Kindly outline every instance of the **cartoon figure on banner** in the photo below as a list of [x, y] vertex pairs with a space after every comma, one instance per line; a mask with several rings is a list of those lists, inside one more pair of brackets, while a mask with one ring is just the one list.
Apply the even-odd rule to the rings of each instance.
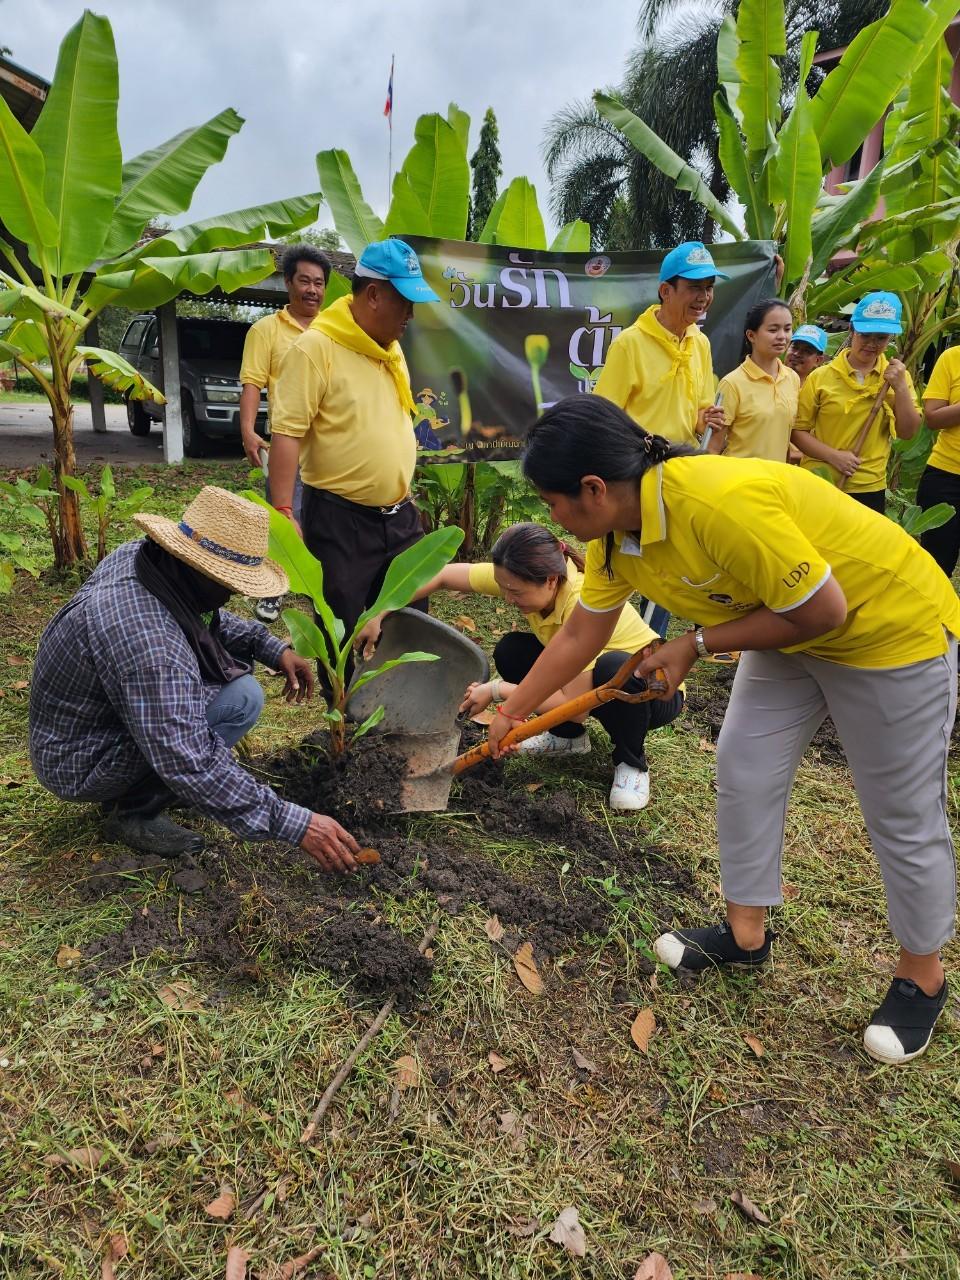
[[[441, 429], [449, 424], [449, 418], [439, 416], [433, 405], [439, 401], [437, 395], [430, 387], [422, 389], [417, 395], [414, 423], [414, 431], [419, 447], [424, 450], [439, 451], [444, 447], [440, 438], [434, 428]], [[441, 403], [445, 403], [445, 396], [440, 396]]]

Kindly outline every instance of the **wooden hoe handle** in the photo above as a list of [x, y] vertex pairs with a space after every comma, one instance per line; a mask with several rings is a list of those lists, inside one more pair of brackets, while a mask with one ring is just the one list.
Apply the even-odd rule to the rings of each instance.
[[[871, 407], [867, 418], [854, 443], [852, 452], [859, 456], [861, 450], [871, 427], [881, 408], [890, 389], [889, 385], [881, 378], [881, 387]], [[851, 476], [843, 476], [838, 487], [843, 491], [849, 483]]]
[[[653, 679], [648, 680], [646, 690], [633, 694], [623, 693], [622, 686], [631, 676], [637, 665], [650, 650], [648, 646], [624, 661], [617, 673], [606, 683], [551, 710], [517, 725], [503, 739], [501, 745], [507, 747], [523, 741], [575, 717], [587, 714], [603, 703], [614, 700], [636, 703], [648, 701], [666, 692], [668, 685], [664, 671], [657, 668]], [[490, 742], [486, 741], [454, 759], [451, 772], [455, 777], [490, 757]]]

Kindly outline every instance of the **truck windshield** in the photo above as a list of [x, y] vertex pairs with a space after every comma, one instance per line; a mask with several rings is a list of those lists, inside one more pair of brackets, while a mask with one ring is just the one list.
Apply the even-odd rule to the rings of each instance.
[[243, 347], [247, 325], [224, 323], [222, 324], [205, 324], [201, 326], [183, 325], [180, 334], [180, 353], [182, 358], [191, 359], [203, 359], [232, 360], [239, 364], [242, 358]]

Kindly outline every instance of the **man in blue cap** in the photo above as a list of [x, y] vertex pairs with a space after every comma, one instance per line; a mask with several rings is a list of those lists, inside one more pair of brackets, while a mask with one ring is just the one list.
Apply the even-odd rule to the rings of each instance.
[[616, 403], [648, 431], [695, 446], [707, 425], [722, 427], [725, 421], [722, 409], [714, 406], [715, 393], [710, 343], [699, 327], [713, 302], [715, 280], [729, 278], [717, 269], [709, 250], [700, 242], [685, 242], [664, 256], [659, 275], [658, 303], [650, 307], [612, 342], [594, 392]]
[[785, 360], [786, 365], [798, 374], [802, 386], [809, 374], [824, 363], [828, 342], [828, 336], [825, 330], [814, 324], [803, 324], [793, 332], [791, 342]]
[[415, 408], [407, 367], [399, 342], [417, 303], [440, 301], [424, 279], [416, 252], [400, 239], [390, 239], [368, 245], [357, 263], [350, 296], [340, 298], [318, 316], [285, 355], [276, 383], [271, 411], [271, 497], [274, 507], [293, 521], [293, 489], [298, 459], [304, 488], [301, 531], [308, 549], [323, 563], [325, 598], [348, 632], [379, 590], [391, 560], [423, 535], [419, 514], [410, 494], [417, 447], [411, 416]]

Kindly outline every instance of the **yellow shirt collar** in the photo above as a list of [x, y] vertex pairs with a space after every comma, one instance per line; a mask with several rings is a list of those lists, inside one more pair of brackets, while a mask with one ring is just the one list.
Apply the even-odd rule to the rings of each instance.
[[785, 375], [785, 367], [782, 363], [778, 361], [777, 372], [775, 376], [770, 375], [760, 368], [749, 356], [741, 363], [746, 376], [755, 381], [769, 381], [775, 384], [781, 380]]
[[567, 578], [559, 585], [552, 612], [542, 619], [543, 624], [562, 623], [564, 615], [564, 609], [568, 602], [571, 594], [575, 592], [579, 595], [583, 576], [573, 561], [568, 558], [566, 562], [567, 570]]
[[622, 553], [629, 555], [642, 556], [644, 547], [652, 543], [665, 541], [667, 534], [667, 523], [662, 491], [663, 478], [662, 471], [663, 464], [658, 464], [647, 471], [640, 480], [641, 527], [639, 541], [633, 533], [625, 532], [621, 535], [619, 547]]

